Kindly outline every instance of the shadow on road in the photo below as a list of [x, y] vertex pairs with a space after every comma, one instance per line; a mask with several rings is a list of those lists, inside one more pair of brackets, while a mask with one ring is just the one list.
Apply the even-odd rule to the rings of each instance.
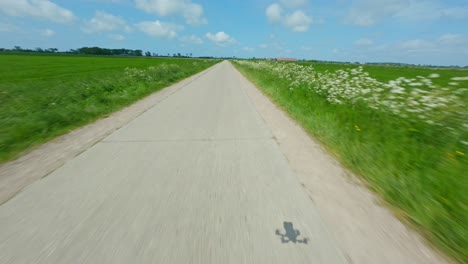
[[299, 239], [300, 233], [299, 229], [294, 229], [293, 223], [289, 222], [283, 222], [283, 226], [285, 231], [285, 234], [281, 233], [279, 229], [276, 230], [275, 234], [281, 237], [281, 242], [284, 243], [290, 243], [288, 242], [296, 243], [300, 243], [307, 244], [308, 242], [308, 238]]

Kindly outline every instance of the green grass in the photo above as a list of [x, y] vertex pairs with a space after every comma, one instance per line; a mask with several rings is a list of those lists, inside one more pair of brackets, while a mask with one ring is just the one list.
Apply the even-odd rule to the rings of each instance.
[[[341, 105], [331, 104], [321, 96], [308, 89], [288, 89], [288, 82], [280, 79], [267, 71], [255, 69], [235, 63], [236, 67], [259, 88], [317, 139], [348, 168], [366, 180], [371, 188], [385, 199], [401, 217], [411, 223], [432, 242], [448, 254], [462, 263], [468, 263], [468, 147], [460, 143], [460, 137], [450, 133], [445, 128], [431, 125], [421, 122], [398, 118], [392, 114], [376, 111], [362, 104], [350, 105]], [[468, 76], [468, 72], [460, 73], [459, 71], [385, 67], [372, 66], [366, 68], [373, 77], [383, 81], [403, 76], [407, 77], [424, 76], [436, 72], [441, 75], [439, 82], [448, 82], [451, 76]], [[334, 65], [313, 65], [317, 71], [335, 71], [344, 66]], [[467, 138], [466, 132], [462, 137]]]
[[[433, 73], [439, 74], [442, 77], [434, 79], [434, 83], [442, 86], [447, 84], [452, 77], [456, 77], [468, 75], [468, 70], [466, 69], [431, 68], [415, 67], [404, 66], [398, 67], [392, 66], [370, 65], [363, 65], [364, 70], [370, 74], [370, 76], [380, 81], [386, 82], [397, 78], [403, 76], [407, 78], [414, 78], [417, 76], [427, 76]], [[317, 72], [322, 72], [326, 71], [333, 72], [337, 70], [355, 68], [359, 67], [359, 65], [349, 64], [340, 65], [340, 64], [300, 62], [298, 62], [302, 65], [312, 65]]]
[[[217, 62], [213, 60], [145, 58], [57, 56], [11, 55], [0, 55], [0, 163], [13, 159], [25, 150], [95, 120], [134, 102], [151, 93], [205, 69]], [[142, 70], [143, 76], [131, 77], [125, 74], [127, 67]], [[156, 78], [149, 81], [142, 78], [148, 74]], [[154, 67], [150, 71], [147, 67]]]

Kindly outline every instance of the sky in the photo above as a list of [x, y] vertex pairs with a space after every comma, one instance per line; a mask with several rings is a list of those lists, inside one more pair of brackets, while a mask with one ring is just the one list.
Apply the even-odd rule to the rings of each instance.
[[57, 48], [62, 51], [87, 46], [136, 49], [164, 55], [178, 53], [196, 56], [219, 56], [245, 58], [268, 58], [283, 57], [335, 61], [364, 62], [395, 62], [437, 65], [468, 65], [468, 0], [231, 0], [0, 0], [0, 47], [7, 48], [18, 46], [25, 48]]

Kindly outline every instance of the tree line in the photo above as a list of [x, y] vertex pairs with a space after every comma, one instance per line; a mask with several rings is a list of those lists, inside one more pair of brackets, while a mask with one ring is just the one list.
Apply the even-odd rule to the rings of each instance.
[[68, 52], [75, 54], [90, 55], [109, 55], [128, 56], [143, 56], [143, 51], [138, 49], [134, 50], [121, 48], [122, 49], [111, 49], [96, 47], [81, 47], [83, 48], [75, 49], [77, 50], [72, 49]]
[[56, 48], [48, 48], [44, 49], [39, 47], [34, 49], [25, 49], [19, 46], [14, 46], [13, 49], [0, 48], [0, 51], [5, 52], [14, 52], [37, 53], [66, 53], [70, 54], [93, 55], [103, 55], [126, 56], [143, 56], [143, 51], [138, 49], [134, 50], [130, 49], [112, 49], [96, 47], [84, 47], [76, 49], [71, 49], [67, 51], [60, 51]]
[[149, 51], [143, 52], [143, 50], [137, 49], [136, 50], [123, 48], [119, 49], [112, 49], [97, 47], [83, 47], [76, 49], [71, 49], [67, 51], [60, 51], [56, 48], [44, 48], [26, 49], [19, 46], [14, 46], [13, 49], [0, 48], [0, 52], [19, 53], [51, 53], [66, 54], [89, 55], [117, 56], [136, 56], [159, 57], [173, 57], [188, 58], [192, 57], [192, 53], [180, 54], [182, 53], [164, 54], [152, 53]]

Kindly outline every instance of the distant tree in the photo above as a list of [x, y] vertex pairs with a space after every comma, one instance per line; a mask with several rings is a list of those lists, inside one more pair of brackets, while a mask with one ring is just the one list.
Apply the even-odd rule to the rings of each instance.
[[41, 52], [40, 53], [44, 52], [44, 50], [42, 48], [38, 47], [34, 50], [37, 52]]
[[23, 49], [19, 46], [14, 46], [14, 50], [17, 51], [22, 51]]
[[181, 57], [181, 53], [177, 53], [177, 57]]
[[192, 53], [190, 53], [190, 57], [192, 57]]
[[124, 56], [143, 56], [143, 51], [141, 50], [120, 49], [109, 49], [97, 47], [83, 47], [76, 50], [70, 50], [70, 52], [79, 54], [94, 55], [105, 55]]
[[146, 53], [145, 51], [145, 56], [149, 57], [153, 56], [151, 54], [151, 52], [147, 51]]
[[143, 51], [141, 50], [135, 50], [134, 52], [134, 56], [143, 56]]
[[152, 53], [153, 58], [154, 57], [158, 57], [159, 55], [156, 53]]

